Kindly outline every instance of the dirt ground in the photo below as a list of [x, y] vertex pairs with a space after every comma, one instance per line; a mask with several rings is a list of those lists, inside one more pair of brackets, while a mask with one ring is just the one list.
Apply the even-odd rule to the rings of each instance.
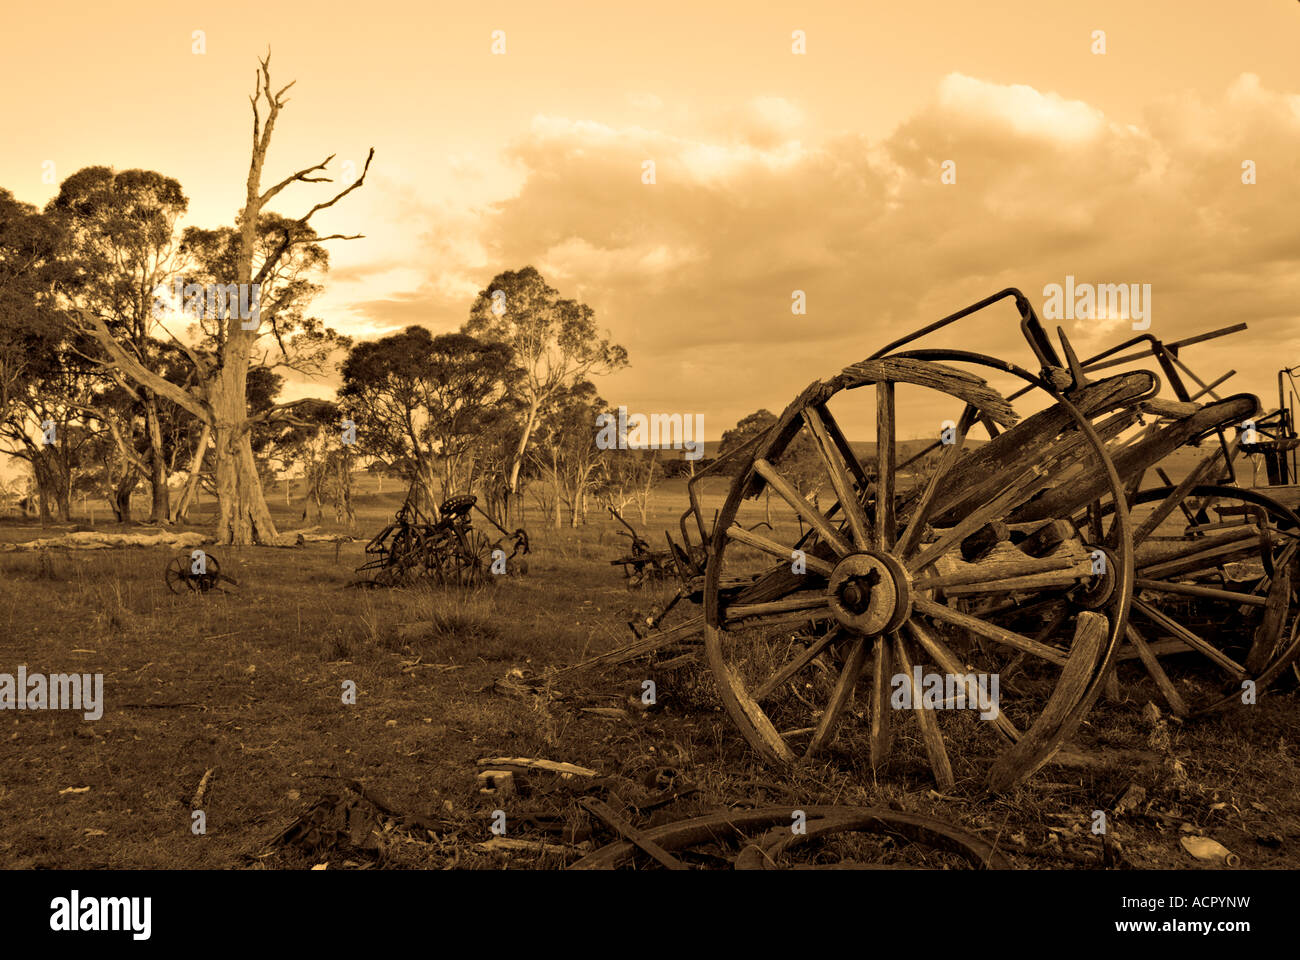
[[[665, 586], [630, 592], [610, 560], [628, 545], [608, 516], [577, 530], [550, 530], [532, 508], [530, 571], [477, 590], [348, 590], [366, 540], [390, 517], [401, 496], [368, 483], [361, 495], [356, 542], [291, 548], [212, 548], [238, 586], [205, 596], [174, 596], [161, 573], [173, 550], [145, 549], [0, 552], [0, 670], [103, 673], [106, 705], [98, 722], [60, 711], [0, 713], [0, 868], [558, 868], [582, 855], [570, 845], [614, 839], [578, 802], [593, 790], [640, 827], [710, 812], [764, 804], [886, 806], [945, 819], [985, 838], [1024, 869], [1097, 866], [1102, 842], [1090, 832], [1096, 810], [1106, 811], [1116, 862], [1142, 868], [1197, 868], [1179, 838], [1202, 835], [1219, 841], [1251, 869], [1300, 867], [1300, 713], [1291, 677], [1256, 705], [1181, 724], [1143, 710], [1156, 693], [1135, 662], [1121, 665], [1121, 699], [1101, 701], [1056, 760], [1011, 794], [992, 797], [979, 788], [994, 742], [978, 724], [949, 748], [958, 788], [947, 796], [935, 792], [915, 724], [903, 724], [887, 766], [871, 769], [863, 723], [850, 723], [826, 756], [787, 775], [761, 765], [722, 712], [706, 667], [637, 664], [565, 674], [536, 691], [521, 683], [628, 641], [627, 620], [641, 617], [671, 592]], [[599, 783], [526, 772], [508, 801], [479, 795], [477, 762], [487, 757], [533, 757], [578, 764], [597, 772]], [[949, 857], [888, 836], [829, 843], [821, 855], [949, 867]], [[645, 532], [656, 547], [686, 502], [680, 482], [657, 490]], [[495, 809], [506, 811], [509, 838], [551, 844], [534, 850], [485, 850]], [[12, 521], [0, 527], [0, 540], [13, 543], [68, 530]], [[301, 500], [276, 497], [281, 529], [303, 526]], [[1210, 682], [1204, 671], [1174, 663], [1170, 673], [1187, 689]], [[202, 805], [207, 830], [195, 833], [191, 798], [210, 769]], [[725, 865], [726, 850], [705, 848], [689, 857], [702, 866]], [[657, 703], [645, 710], [639, 696], [647, 679], [656, 683]], [[355, 684], [356, 704], [342, 702], [346, 680]], [[350, 532], [329, 521], [320, 529]]]

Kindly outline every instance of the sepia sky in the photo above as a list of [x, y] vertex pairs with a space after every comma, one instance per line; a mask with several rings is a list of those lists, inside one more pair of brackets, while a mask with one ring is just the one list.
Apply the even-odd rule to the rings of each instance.
[[[331, 243], [333, 269], [313, 312], [348, 334], [371, 338], [413, 323], [448, 332], [463, 323], [473, 296], [499, 271], [534, 264], [564, 295], [582, 298], [631, 357], [630, 369], [597, 382], [605, 398], [639, 412], [702, 412], [710, 439], [759, 406], [778, 411], [804, 386], [911, 330], [1010, 284], [1022, 287], [1040, 308], [1046, 283], [1150, 283], [1152, 334], [1170, 340], [1242, 320], [1251, 330], [1183, 354], [1207, 380], [1235, 367], [1230, 391], [1255, 392], [1274, 405], [1276, 368], [1300, 363], [1300, 4], [1290, 0], [1107, 0], [1069, 5], [1010, 0], [994, 3], [565, 3], [109, 2], [27, 4], [6, 13], [0, 52], [8, 82], [0, 86], [0, 187], [42, 206], [58, 189], [42, 178], [52, 160], [57, 182], [87, 164], [150, 168], [178, 178], [190, 200], [189, 225], [233, 223], [247, 173], [255, 60], [270, 44], [275, 85], [297, 80], [276, 129], [264, 183], [336, 153], [333, 170], [377, 152], [367, 186], [312, 222], [320, 232], [364, 232], [366, 240]], [[926, 343], [995, 353], [1029, 366], [1009, 305], [984, 320], [966, 321]], [[1133, 334], [1124, 320], [1062, 322], [1082, 356]], [[297, 185], [276, 199], [277, 211], [298, 216], [331, 187]], [[905, 437], [937, 432], [924, 413], [901, 422]], [[332, 384], [297, 382], [289, 394], [331, 393]], [[793, 290], [806, 291], [807, 315], [791, 314]], [[792, 54], [792, 30], [806, 31], [806, 54]], [[506, 54], [492, 54], [492, 30], [505, 31]], [[1257, 183], [1242, 184], [1243, 161], [1254, 161]], [[1105, 30], [1105, 54], [1093, 53], [1093, 30]], [[194, 30], [205, 31], [206, 53], [192, 53]], [[941, 183], [943, 162], [955, 163], [956, 183]], [[655, 184], [641, 182], [645, 160], [655, 161]]]

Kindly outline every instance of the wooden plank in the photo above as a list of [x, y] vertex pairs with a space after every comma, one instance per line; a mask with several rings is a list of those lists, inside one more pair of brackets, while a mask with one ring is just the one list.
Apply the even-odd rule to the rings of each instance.
[[584, 797], [578, 803], [612, 829], [622, 838], [632, 843], [669, 870], [688, 870], [687, 865], [667, 852], [655, 842], [622, 818], [604, 802], [595, 797]]

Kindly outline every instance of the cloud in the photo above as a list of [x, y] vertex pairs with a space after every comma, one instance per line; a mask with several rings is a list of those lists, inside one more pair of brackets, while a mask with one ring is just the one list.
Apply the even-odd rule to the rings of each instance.
[[[814, 131], [796, 100], [760, 96], [708, 124], [715, 134], [545, 115], [536, 117], [497, 163], [519, 173], [508, 194], [461, 209], [424, 203], [430, 222], [417, 251], [425, 276], [409, 293], [364, 304], [386, 323], [426, 313], [432, 323], [463, 317], [472, 296], [496, 271], [534, 264], [567, 295], [580, 295], [631, 354], [632, 368], [600, 384], [603, 394], [637, 409], [706, 411], [710, 437], [758, 407], [781, 408], [807, 383], [869, 354], [884, 343], [1008, 285], [1020, 286], [1041, 307], [1043, 287], [1073, 274], [1079, 282], [1152, 284], [1152, 334], [1170, 340], [1245, 319], [1253, 330], [1186, 357], [1208, 379], [1233, 366], [1236, 388], [1266, 392], [1284, 345], [1296, 346], [1300, 297], [1300, 225], [1279, 213], [1300, 206], [1300, 97], [1269, 89], [1246, 73], [1209, 101], [1186, 94], [1151, 104], [1137, 122], [1118, 123], [1091, 104], [1055, 92], [954, 74], [939, 79], [931, 100], [880, 141], [849, 132]], [[1033, 366], [1009, 305], [982, 320], [963, 321], [924, 344], [975, 349]], [[1129, 334], [1113, 322], [1066, 321], [1067, 332], [1084, 355]], [[807, 316], [790, 313], [795, 289], [807, 295]], [[1242, 184], [1244, 161], [1256, 164], [1258, 184]], [[642, 162], [655, 160], [656, 183], [642, 183]], [[955, 163], [956, 184], [939, 179], [945, 160]]]

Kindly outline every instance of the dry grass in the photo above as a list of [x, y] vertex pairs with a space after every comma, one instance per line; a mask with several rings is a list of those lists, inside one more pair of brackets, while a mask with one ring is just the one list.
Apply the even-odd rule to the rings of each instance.
[[[1099, 704], [1071, 746], [1096, 758], [1090, 766], [1053, 765], [1012, 795], [991, 799], [978, 789], [994, 744], [986, 726], [967, 717], [945, 718], [958, 788], [950, 798], [935, 795], [918, 734], [910, 719], [899, 727], [893, 759], [880, 771], [870, 767], [863, 723], [850, 723], [827, 756], [785, 775], [760, 765], [722, 713], [709, 674], [700, 667], [669, 672], [644, 664], [562, 677], [545, 696], [503, 697], [491, 685], [515, 668], [532, 677], [627, 641], [626, 623], [665, 600], [669, 587], [629, 593], [609, 560], [627, 544], [607, 519], [577, 531], [545, 531], [534, 521], [530, 576], [478, 590], [348, 590], [363, 544], [314, 545], [296, 550], [213, 548], [239, 587], [207, 596], [172, 596], [162, 582], [166, 551], [138, 550], [0, 554], [0, 671], [103, 672], [107, 704], [100, 722], [60, 712], [0, 714], [0, 867], [223, 868], [240, 866], [309, 802], [338, 789], [336, 777], [361, 779], [400, 809], [438, 816], [451, 830], [437, 843], [386, 836], [374, 860], [383, 867], [494, 868], [504, 862], [469, 842], [487, 839], [492, 804], [477, 794], [476, 760], [493, 755], [541, 756], [580, 763], [619, 780], [621, 798], [633, 804], [668, 767], [699, 790], [654, 816], [677, 818], [745, 802], [890, 804], [950, 819], [1009, 845], [1090, 852], [1097, 845], [1087, 832], [1093, 809], [1109, 809], [1132, 781], [1148, 790], [1141, 813], [1111, 819], [1130, 861], [1148, 867], [1192, 866], [1177, 844], [1180, 824], [1190, 823], [1236, 851], [1247, 866], [1296, 867], [1300, 832], [1300, 723], [1291, 689], [1266, 697], [1259, 707], [1196, 723], [1150, 729], [1137, 718], [1153, 692], [1130, 663], [1123, 668], [1128, 702]], [[511, 809], [556, 810], [576, 826], [585, 822], [562, 785], [534, 777]], [[827, 854], [945, 864], [882, 840], [844, 840], [828, 846]], [[648, 678], [658, 685], [658, 708], [614, 722], [581, 712], [583, 706], [626, 706]], [[657, 497], [647, 533], [656, 545], [685, 500], [678, 484]], [[207, 834], [191, 834], [189, 799], [206, 769], [217, 769], [205, 804]], [[396, 505], [396, 497], [367, 495], [361, 530], [375, 530]], [[1051, 853], [1017, 858], [1026, 867], [1077, 866]], [[284, 851], [260, 862], [270, 866], [306, 866], [306, 859]], [[31, 539], [36, 527], [0, 527], [5, 540]], [[560, 857], [521, 858], [536, 867], [561, 867]], [[356, 683], [357, 704], [343, 704], [343, 681]], [[516, 836], [543, 836], [521, 820]]]

